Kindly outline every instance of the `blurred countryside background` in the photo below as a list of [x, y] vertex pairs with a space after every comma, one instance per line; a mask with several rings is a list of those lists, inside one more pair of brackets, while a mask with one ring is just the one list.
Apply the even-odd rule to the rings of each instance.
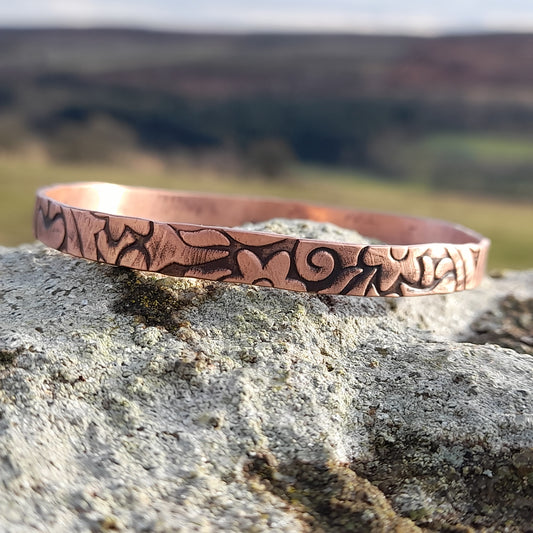
[[244, 1], [220, 2], [201, 0], [195, 7], [181, 2], [135, 2], [84, 0], [75, 9], [68, 3], [26, 0], [18, 5], [0, 6], [0, 245], [14, 245], [32, 240], [31, 218], [35, 188], [55, 182], [93, 180], [158, 187], [294, 197], [318, 202], [444, 218], [471, 227], [493, 239], [490, 268], [533, 268], [533, 6], [517, 0], [508, 2], [516, 17], [491, 12], [482, 1], [478, 3], [477, 17], [453, 0], [432, 18], [417, 2], [395, 13], [389, 1], [366, 2], [334, 0], [329, 4], [296, 0], [263, 2], [263, 11], [246, 7]]

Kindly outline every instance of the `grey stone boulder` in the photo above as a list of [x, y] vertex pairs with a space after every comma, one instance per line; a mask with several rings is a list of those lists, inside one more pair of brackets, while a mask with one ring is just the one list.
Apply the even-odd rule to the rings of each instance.
[[[505, 273], [486, 279], [482, 289], [451, 295], [391, 300], [316, 295], [146, 274], [74, 259], [36, 244], [0, 251], [0, 531], [8, 533], [122, 531], [145, 532], [288, 532], [533, 531], [533, 271]], [[328, 225], [277, 220], [255, 228], [339, 240], [361, 241], [357, 234]]]

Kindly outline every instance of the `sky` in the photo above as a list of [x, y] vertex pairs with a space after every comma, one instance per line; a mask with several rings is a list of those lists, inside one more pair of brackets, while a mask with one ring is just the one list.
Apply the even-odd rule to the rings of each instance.
[[171, 30], [175, 29], [229, 31], [352, 31], [389, 33], [432, 34], [457, 32], [506, 31], [533, 31], [533, 0], [404, 0], [298, 0], [51, 0], [0, 0], [0, 26], [129, 26]]

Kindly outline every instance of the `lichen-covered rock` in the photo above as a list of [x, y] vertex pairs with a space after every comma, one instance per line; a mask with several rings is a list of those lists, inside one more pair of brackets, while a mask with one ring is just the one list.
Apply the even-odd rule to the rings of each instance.
[[[0, 530], [9, 533], [33, 531], [75, 532], [96, 531], [171, 532], [179, 531], [292, 532], [528, 531], [533, 521], [533, 359], [531, 355], [533, 272], [509, 273], [498, 279], [488, 279], [480, 290], [452, 295], [396, 300], [311, 295], [271, 289], [149, 275], [78, 260], [36, 245], [0, 250]], [[273, 221], [268, 230], [345, 240], [361, 239], [351, 232], [318, 223]]]

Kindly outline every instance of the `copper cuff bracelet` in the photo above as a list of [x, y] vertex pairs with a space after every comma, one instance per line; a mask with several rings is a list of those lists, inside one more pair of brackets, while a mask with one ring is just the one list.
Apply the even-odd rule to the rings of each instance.
[[[274, 199], [219, 195], [121, 186], [103, 183], [78, 183], [52, 186], [38, 190], [34, 216], [35, 236], [46, 245], [72, 255], [104, 263], [174, 276], [182, 276], [226, 282], [267, 286], [296, 291], [361, 296], [410, 296], [448, 293], [476, 287], [483, 278], [490, 241], [468, 228], [438, 220], [314, 205], [306, 203]], [[328, 242], [232, 228], [245, 222], [257, 222], [277, 217], [306, 219], [333, 223], [387, 243], [383, 245]]]

